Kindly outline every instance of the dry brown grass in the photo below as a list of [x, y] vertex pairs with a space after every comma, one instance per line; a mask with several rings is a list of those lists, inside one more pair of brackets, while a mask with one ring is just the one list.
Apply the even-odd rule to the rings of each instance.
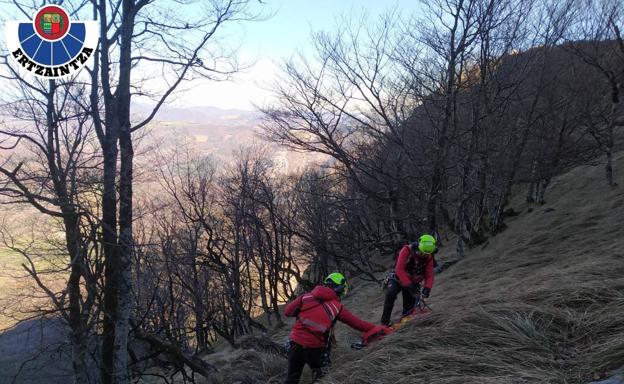
[[[360, 334], [341, 324], [337, 328], [339, 346], [334, 351], [332, 373], [322, 381], [326, 384], [397, 384], [406, 383], [457, 384], [586, 383], [597, 373], [601, 374], [624, 365], [624, 206], [624, 187], [609, 189], [605, 184], [603, 166], [581, 166], [553, 180], [545, 206], [526, 206], [521, 192], [511, 206], [522, 214], [508, 220], [509, 228], [483, 246], [469, 251], [466, 258], [438, 277], [430, 304], [435, 313], [429, 318], [409, 326], [360, 352], [348, 347]], [[285, 360], [256, 351], [224, 351], [208, 356], [209, 361], [221, 368], [221, 373], [210, 383], [280, 383], [287, 367]], [[344, 301], [346, 306], [361, 317], [375, 322], [379, 321], [384, 294], [376, 284], [354, 280], [352, 293]], [[453, 257], [451, 242], [442, 250], [441, 259]], [[616, 156], [616, 169], [624, 169], [624, 152]], [[279, 343], [287, 338], [287, 328], [273, 336]], [[301, 383], [310, 383], [307, 370]], [[395, 306], [395, 316], [400, 310], [400, 298]]]
[[[221, 349], [221, 351], [208, 355], [205, 360], [215, 366], [220, 370], [212, 375], [209, 379], [196, 375], [195, 378], [197, 384], [243, 384], [266, 383], [276, 384], [281, 383], [287, 367], [286, 360], [280, 357], [260, 351], [251, 349], [234, 349], [227, 347]], [[163, 382], [156, 379], [150, 380], [144, 378], [140, 383], [147, 384], [154, 384]], [[183, 382], [180, 374], [176, 374], [178, 378], [176, 382]]]
[[266, 383], [281, 383], [282, 375], [286, 369], [286, 361], [282, 358], [278, 357], [258, 351], [250, 350], [242, 350], [227, 356], [223, 361], [216, 361], [221, 370], [205, 383], [214, 384], [232, 384], [236, 383], [241, 384]]
[[30, 208], [22, 206], [0, 206], [0, 332], [7, 330], [23, 320], [36, 316], [39, 310], [50, 309], [52, 304], [47, 296], [37, 285], [32, 277], [23, 269], [22, 264], [28, 265], [27, 259], [19, 252], [6, 246], [8, 244], [24, 251], [31, 257], [41, 280], [53, 291], [61, 291], [67, 274], [64, 270], [67, 261], [61, 252], [49, 244], [48, 240], [55, 240], [60, 234], [53, 221], [41, 217], [39, 213]]
[[[592, 375], [624, 366], [624, 191], [621, 187], [610, 190], [603, 181], [603, 167], [582, 166], [554, 180], [549, 196], [551, 203], [544, 206], [529, 207], [518, 198], [513, 208], [524, 213], [510, 221], [509, 229], [493, 239], [482, 249], [474, 249], [448, 272], [439, 276], [431, 303], [435, 313], [430, 319], [407, 327], [364, 352], [345, 353], [338, 358], [331, 375], [323, 382], [344, 384], [353, 383], [581, 383], [591, 381]], [[372, 293], [373, 300], [365, 299], [367, 307], [381, 306], [381, 295]], [[624, 169], [624, 154], [620, 152], [616, 168]]]
[[593, 372], [614, 368], [623, 363], [624, 319], [624, 293], [616, 290], [589, 293], [579, 290], [538, 302], [529, 297], [524, 299], [476, 304], [459, 311], [440, 311], [428, 320], [412, 325], [387, 338], [363, 355], [350, 354], [342, 357], [343, 364], [335, 367], [327, 383], [579, 383], [589, 378]]

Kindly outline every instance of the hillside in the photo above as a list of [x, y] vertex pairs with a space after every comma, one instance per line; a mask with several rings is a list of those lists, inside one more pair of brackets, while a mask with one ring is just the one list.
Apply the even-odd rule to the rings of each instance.
[[[469, 251], [466, 258], [438, 276], [430, 303], [435, 315], [423, 322], [411, 325], [366, 350], [354, 351], [348, 347], [360, 335], [344, 325], [337, 326], [338, 345], [333, 353], [333, 372], [322, 382], [335, 384], [340, 383], [587, 383], [595, 379], [601, 379], [624, 364], [624, 227], [620, 224], [624, 218], [624, 189], [620, 187], [610, 190], [605, 184], [602, 165], [578, 167], [553, 180], [545, 206], [525, 204], [523, 188], [511, 205], [520, 215], [508, 219], [509, 228], [479, 248]], [[286, 360], [250, 348], [237, 350], [219, 348], [205, 359], [221, 369], [209, 383], [282, 383]], [[0, 349], [6, 352], [0, 370], [10, 378], [18, 368], [22, 356], [39, 356], [27, 366], [29, 375], [22, 376], [18, 382], [33, 382], [53, 355], [39, 355], [35, 350], [15, 349], [16, 337], [23, 338], [22, 330], [16, 329], [0, 337]], [[376, 284], [353, 279], [351, 293], [344, 300], [347, 307], [367, 320], [378, 322], [384, 293]], [[450, 240], [441, 252], [440, 260], [453, 258], [453, 245]], [[273, 342], [286, 342], [289, 326], [272, 335]], [[616, 154], [616, 170], [624, 170], [624, 151]], [[310, 383], [309, 373], [306, 369], [302, 383]], [[398, 298], [394, 315], [399, 316], [400, 302]], [[55, 377], [63, 378], [64, 372], [50, 372]], [[61, 364], [56, 367], [66, 370], [68, 366]], [[143, 383], [160, 383], [145, 379]]]
[[[258, 112], [234, 109], [223, 109], [212, 107], [179, 107], [165, 106], [159, 112], [156, 118], [150, 125], [150, 133], [146, 138], [144, 146], [148, 148], [155, 146], [161, 149], [176, 148], [185, 142], [198, 153], [211, 156], [223, 163], [230, 163], [235, 155], [241, 148], [256, 145], [264, 147], [270, 146], [271, 159], [281, 172], [290, 173], [300, 171], [313, 163], [321, 163], [327, 160], [325, 156], [295, 152], [269, 144], [259, 137], [262, 115]], [[151, 106], [138, 103], [132, 107], [136, 120], [140, 120], [151, 112]]]
[[[605, 377], [612, 370], [624, 365], [624, 228], [624, 189], [620, 187], [611, 190], [605, 185], [603, 165], [577, 167], [552, 181], [545, 206], [527, 206], [521, 192], [511, 206], [521, 214], [508, 220], [509, 228], [479, 248], [468, 252], [467, 257], [439, 276], [429, 303], [435, 312], [430, 319], [411, 325], [366, 350], [354, 351], [348, 347], [359, 335], [341, 324], [337, 329], [339, 345], [334, 351], [332, 373], [322, 382], [335, 384], [428, 383], [585, 383]], [[227, 350], [209, 356], [208, 360], [222, 368], [221, 376], [213, 382], [229, 383], [280, 382], [286, 361], [250, 350], [236, 352]], [[347, 307], [367, 319], [378, 323], [384, 294], [375, 284], [354, 280], [352, 293], [344, 301]], [[616, 154], [616, 170], [624, 169], [624, 151]], [[440, 259], [452, 257], [451, 242], [441, 253]], [[275, 341], [285, 341], [287, 329], [274, 336]], [[400, 306], [400, 298], [395, 306], [395, 317]], [[304, 376], [303, 383], [309, 382], [309, 376]]]
[[44, 376], [46, 384], [61, 384], [70, 382], [72, 378], [71, 361], [71, 350], [66, 342], [68, 332], [65, 324], [55, 319], [42, 318], [23, 322], [5, 331], [0, 334], [0, 383], [14, 383], [15, 376], [19, 374], [15, 382], [20, 384], [41, 383]]

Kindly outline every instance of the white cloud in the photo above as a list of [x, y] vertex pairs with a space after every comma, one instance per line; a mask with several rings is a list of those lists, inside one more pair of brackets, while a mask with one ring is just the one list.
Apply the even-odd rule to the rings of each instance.
[[261, 59], [248, 69], [235, 75], [232, 80], [219, 82], [206, 80], [195, 80], [184, 85], [184, 91], [179, 93], [172, 104], [176, 106], [212, 106], [227, 109], [237, 109], [254, 110], [253, 104], [264, 105], [272, 99], [272, 94], [267, 90], [274, 81], [278, 69], [277, 65], [267, 59]]

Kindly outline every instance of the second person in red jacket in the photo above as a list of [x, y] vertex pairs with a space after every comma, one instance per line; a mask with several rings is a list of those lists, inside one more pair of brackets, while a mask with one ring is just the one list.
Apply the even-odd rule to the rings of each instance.
[[[388, 288], [385, 299], [381, 323], [386, 326], [390, 324], [390, 319], [394, 303], [400, 291], [403, 297], [403, 310], [402, 315], [406, 316], [414, 309], [419, 294], [426, 298], [429, 297], [430, 292], [434, 282], [434, 263], [432, 255], [436, 248], [436, 239], [432, 236], [426, 234], [420, 237], [419, 241], [408, 244], [403, 247], [400, 252], [395, 267], [394, 276], [388, 281]], [[421, 293], [421, 284], [423, 288]]]

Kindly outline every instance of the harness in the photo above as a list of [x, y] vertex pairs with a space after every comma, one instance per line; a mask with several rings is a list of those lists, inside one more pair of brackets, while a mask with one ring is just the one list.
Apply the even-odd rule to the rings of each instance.
[[[427, 262], [423, 259], [418, 257], [418, 256], [411, 246], [412, 245], [407, 244], [410, 253], [410, 257], [406, 267], [407, 272], [413, 275], [420, 275], [420, 276], [424, 275], [424, 269]], [[438, 265], [438, 264], [433, 253], [430, 257], [435, 269]]]
[[[409, 250], [409, 258], [408, 262], [406, 266], [406, 270], [410, 275], [415, 276], [424, 276], [426, 262], [422, 259], [416, 260], [418, 257], [409, 244], [407, 246]], [[398, 281], [394, 267], [389, 269], [384, 278], [382, 282], [382, 288], [385, 289], [389, 284], [392, 280]], [[438, 265], [433, 254], [431, 256], [434, 268]], [[396, 257], [395, 262], [396, 264]]]
[[[306, 294], [302, 299], [302, 306], [305, 299], [310, 298], [316, 301], [318, 303], [302, 311], [300, 306], [297, 316], [298, 321], [299, 321], [310, 330], [322, 333], [325, 340], [327, 349], [331, 348], [331, 341], [333, 334], [333, 329], [343, 308], [342, 305], [338, 306], [338, 307], [332, 303], [327, 304], [311, 294]], [[330, 321], [329, 328], [306, 317], [300, 317], [301, 313], [309, 311], [320, 306], [323, 308]]]
[[418, 257], [413, 251], [410, 246], [410, 258], [406, 266], [406, 271], [412, 275], [418, 275], [416, 276], [424, 275], [424, 267], [425, 263], [420, 260], [416, 260]]

